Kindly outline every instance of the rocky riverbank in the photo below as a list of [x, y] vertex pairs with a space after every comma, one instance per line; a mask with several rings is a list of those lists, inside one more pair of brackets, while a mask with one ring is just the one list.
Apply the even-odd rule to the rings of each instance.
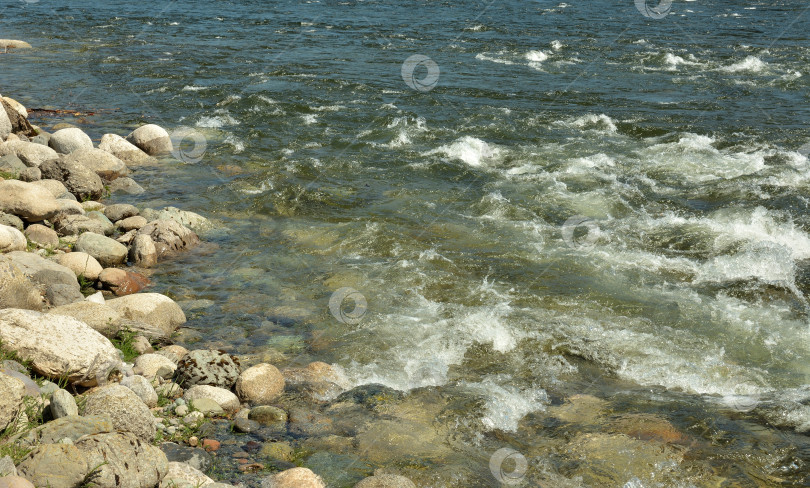
[[[377, 387], [353, 390], [338, 397], [347, 387], [338, 370], [323, 362], [280, 371], [275, 365], [214, 350], [191, 350], [171, 342], [175, 333], [187, 320], [183, 308], [166, 295], [148, 292], [150, 270], [164, 260], [200, 245], [199, 231], [214, 226], [205, 216], [175, 208], [151, 209], [109, 202], [110, 196], [145, 191], [130, 175], [137, 168], [171, 156], [174, 145], [168, 131], [152, 123], [138, 127], [126, 137], [106, 133], [97, 144], [81, 128], [55, 126], [51, 132], [30, 124], [26, 108], [11, 98], [2, 98], [0, 117], [0, 393], [0, 488], [51, 487], [224, 487], [217, 474], [240, 486], [287, 487], [358, 486], [365, 488], [416, 486], [408, 478], [339, 456], [351, 447], [373, 452], [377, 433], [350, 437], [383, 413], [389, 420], [413, 415], [405, 405], [400, 413], [375, 411], [390, 398], [402, 399], [398, 393]], [[407, 447], [414, 434], [393, 424], [383, 431], [397, 433], [386, 448]], [[323, 400], [337, 398], [328, 408], [346, 415], [340, 428], [324, 409]], [[315, 458], [320, 453], [324, 474], [301, 466], [303, 458]]]

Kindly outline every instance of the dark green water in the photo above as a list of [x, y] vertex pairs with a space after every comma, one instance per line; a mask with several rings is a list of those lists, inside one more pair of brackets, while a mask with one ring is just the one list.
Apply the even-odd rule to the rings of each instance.
[[[525, 486], [796, 486], [810, 484], [810, 414], [809, 246], [810, 132], [810, 14], [800, 1], [676, 2], [660, 20], [645, 15], [632, 2], [320, 1], [75, 2], [42, 0], [31, 3], [12, 1], [0, 12], [0, 37], [28, 40], [36, 49], [0, 57], [0, 91], [29, 106], [99, 111], [94, 117], [36, 120], [43, 126], [62, 121], [80, 123], [97, 141], [104, 132], [126, 133], [142, 121], [191, 130], [179, 158], [134, 173], [148, 194], [128, 201], [145, 206], [173, 205], [209, 216], [226, 228], [207, 236], [212, 244], [159, 268], [155, 288], [178, 299], [209, 299], [215, 303], [190, 315], [194, 347], [219, 346], [293, 366], [319, 360], [340, 365], [350, 386], [377, 382], [422, 397], [429, 391], [441, 394], [441, 415], [424, 406], [424, 419], [448, 450], [428, 455], [415, 447], [407, 462], [396, 455], [377, 464], [406, 467], [421, 486], [499, 486], [488, 466], [491, 453], [508, 446], [528, 458]], [[351, 295], [341, 313], [330, 313], [330, 296], [348, 286], [364, 297], [367, 309], [355, 309]], [[582, 416], [564, 412], [572, 395], [591, 395], [605, 403], [588, 403]], [[660, 438], [660, 422], [669, 422], [679, 436]], [[360, 447], [350, 455], [369, 460]]]

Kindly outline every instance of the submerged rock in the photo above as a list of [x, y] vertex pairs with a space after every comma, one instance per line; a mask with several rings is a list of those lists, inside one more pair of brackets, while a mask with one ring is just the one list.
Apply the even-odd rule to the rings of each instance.
[[307, 468], [298, 467], [286, 470], [266, 478], [262, 488], [324, 488], [327, 486], [320, 477]]
[[276, 399], [283, 393], [285, 384], [284, 378], [280, 372], [275, 366], [266, 363], [262, 363], [251, 367], [242, 372], [236, 383], [236, 391], [240, 398], [245, 401], [255, 405], [265, 405], [270, 403]]
[[188, 353], [179, 361], [175, 375], [177, 382], [185, 387], [197, 385], [209, 385], [229, 389], [233, 387], [240, 375], [240, 366], [237, 358], [221, 351], [211, 350], [195, 350]]

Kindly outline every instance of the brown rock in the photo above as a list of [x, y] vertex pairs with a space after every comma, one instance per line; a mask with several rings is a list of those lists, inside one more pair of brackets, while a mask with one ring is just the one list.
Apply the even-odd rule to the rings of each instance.
[[110, 290], [117, 296], [123, 296], [132, 294], [140, 291], [149, 285], [150, 281], [144, 276], [138, 273], [118, 268], [105, 268], [99, 275], [98, 280], [104, 288]]

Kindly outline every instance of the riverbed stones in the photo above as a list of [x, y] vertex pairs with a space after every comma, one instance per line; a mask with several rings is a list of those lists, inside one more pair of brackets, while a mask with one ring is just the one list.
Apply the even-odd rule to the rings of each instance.
[[416, 485], [409, 479], [403, 476], [388, 474], [375, 474], [374, 476], [363, 479], [355, 485], [355, 488], [416, 488]]
[[90, 467], [96, 468], [92, 478], [92, 486], [123, 488], [153, 488], [165, 477], [168, 471], [168, 461], [165, 455], [159, 448], [141, 440], [133, 434], [128, 432], [114, 432], [85, 436], [76, 441], [75, 446], [86, 458]]
[[186, 322], [186, 318], [180, 307], [167, 296], [156, 293], [139, 293], [106, 301], [107, 305], [119, 312], [127, 319], [144, 322], [154, 326], [164, 337], [168, 337], [181, 325]]
[[115, 310], [105, 304], [96, 303], [86, 300], [84, 300], [50, 309], [48, 313], [52, 315], [59, 315], [72, 317], [86, 324], [106, 337], [113, 337], [121, 330], [121, 325], [122, 315]]
[[196, 232], [207, 230], [213, 227], [212, 223], [206, 218], [194, 212], [182, 210], [175, 207], [169, 206], [160, 210], [156, 210], [148, 208], [143, 210], [142, 215], [150, 221], [157, 220], [172, 220]]
[[65, 198], [74, 200], [76, 199], [62, 182], [56, 179], [47, 179], [47, 178], [31, 183], [34, 185], [48, 190], [54, 198], [59, 199]]
[[196, 385], [186, 390], [183, 397], [186, 401], [190, 401], [196, 405], [196, 401], [200, 399], [207, 399], [215, 401], [221, 408], [227, 412], [234, 412], [238, 411], [241, 405], [237, 396], [230, 391], [226, 389], [208, 385]]
[[110, 238], [102, 235], [90, 232], [86, 232], [80, 235], [74, 247], [76, 251], [84, 252], [94, 257], [102, 266], [107, 267], [113, 266], [124, 263], [127, 257], [128, 250], [125, 246]]
[[28, 167], [20, 172], [19, 177], [20, 181], [28, 182], [39, 181], [41, 178], [41, 169], [34, 167]]
[[324, 488], [327, 486], [321, 478], [309, 469], [301, 467], [298, 467], [286, 470], [270, 476], [263, 483], [263, 488]]
[[24, 231], [24, 226], [23, 221], [17, 216], [2, 212], [0, 212], [0, 224], [5, 225], [16, 228], [17, 230]]
[[142, 375], [148, 379], [159, 377], [165, 379], [172, 377], [176, 368], [176, 364], [169, 359], [162, 355], [153, 353], [151, 354], [144, 354], [135, 359], [134, 368], [135, 373]]
[[58, 246], [59, 242], [58, 234], [52, 229], [40, 224], [31, 224], [24, 232], [26, 238], [35, 243], [44, 247], [54, 248]]
[[77, 277], [82, 276], [87, 279], [93, 281], [97, 280], [104, 267], [98, 262], [94, 257], [87, 253], [78, 251], [75, 251], [58, 255], [57, 260], [59, 264], [68, 268], [74, 272]]
[[59, 284], [52, 284], [46, 287], [44, 295], [45, 299], [52, 307], [56, 307], [65, 305], [84, 300], [83, 294], [75, 287], [71, 285]]
[[195, 232], [172, 220], [158, 220], [149, 223], [143, 227], [138, 232], [139, 235], [146, 235], [150, 236], [154, 243], [159, 257], [160, 257], [192, 247], [199, 243], [199, 238]]
[[170, 153], [173, 149], [171, 138], [166, 130], [155, 124], [147, 124], [136, 129], [127, 136], [126, 140], [139, 148], [149, 155], [152, 156]]
[[[129, 253], [129, 260], [137, 266], [148, 268], [157, 265], [158, 253], [154, 242], [149, 235], [136, 234], [130, 246]], [[126, 220], [142, 218], [143, 217], [132, 217]]]
[[138, 273], [118, 268], [106, 268], [99, 274], [98, 281], [103, 288], [111, 291], [117, 296], [124, 296], [136, 293], [146, 287], [150, 282], [146, 277]]
[[213, 483], [213, 480], [197, 469], [185, 463], [177, 462], [168, 462], [168, 470], [164, 478], [161, 482], [159, 488], [202, 488]]
[[29, 279], [45, 287], [55, 284], [61, 284], [79, 287], [76, 276], [72, 270], [53, 261], [43, 258], [37, 254], [18, 251], [14, 251], [6, 254], [13, 264], [19, 268]]
[[120, 384], [130, 389], [150, 408], [157, 406], [158, 396], [155, 390], [149, 381], [143, 376], [135, 374], [137, 375], [127, 376], [121, 380]]
[[15, 251], [24, 251], [27, 246], [26, 236], [16, 228], [0, 224], [0, 253]]
[[29, 310], [13, 309], [0, 310], [0, 335], [3, 339], [4, 347], [14, 352], [23, 359], [31, 362], [32, 369], [37, 373], [50, 378], [66, 378], [69, 382], [87, 386], [96, 385], [96, 376], [101, 376], [110, 365], [118, 363], [118, 352], [109, 340], [86, 324], [71, 317], [41, 313]]
[[130, 217], [139, 215], [139, 209], [133, 205], [127, 204], [112, 204], [114, 205], [109, 205], [104, 208], [104, 215], [111, 220], [109, 221], [115, 222]]
[[242, 372], [236, 382], [236, 391], [240, 398], [245, 401], [255, 405], [265, 405], [270, 403], [277, 399], [284, 391], [285, 382], [284, 378], [280, 372], [275, 366], [266, 363], [262, 363], [253, 366]]
[[120, 136], [115, 134], [105, 134], [101, 139], [98, 148], [107, 152], [115, 156], [126, 163], [133, 164], [143, 163], [149, 161], [150, 156], [144, 152], [139, 148]]
[[26, 388], [25, 383], [19, 379], [0, 372], [0, 431], [4, 430], [18, 415], [22, 411]]
[[18, 473], [38, 487], [61, 488], [74, 488], [80, 485], [87, 475], [91, 468], [85, 455], [75, 446], [71, 444], [42, 444], [36, 448], [23, 459], [17, 467]]
[[52, 394], [50, 404], [50, 411], [54, 419], [57, 419], [68, 416], [74, 416], [78, 415], [78, 407], [75, 400], [71, 394], [62, 388], [58, 389]]
[[103, 150], [94, 148], [80, 149], [72, 152], [64, 157], [66, 161], [79, 164], [91, 170], [104, 180], [110, 181], [127, 174], [128, 170], [124, 162], [115, 156]]
[[0, 254], [0, 309], [7, 308], [12, 308], [36, 310], [41, 310], [43, 306], [42, 296], [37, 286], [6, 256]]
[[184, 356], [179, 362], [175, 373], [176, 381], [185, 387], [197, 385], [209, 385], [229, 389], [233, 387], [240, 375], [240, 366], [237, 358], [221, 351], [211, 350], [193, 350]]
[[14, 141], [6, 144], [6, 150], [12, 154], [16, 155], [26, 167], [38, 167], [42, 164], [47, 161], [55, 160], [59, 158], [59, 154], [49, 147], [44, 145], [26, 141]]
[[69, 156], [58, 159], [46, 161], [39, 167], [43, 178], [49, 178], [57, 180], [63, 183], [68, 190], [79, 199], [98, 199], [102, 194], [104, 187], [102, 180], [93, 170], [80, 164]]
[[59, 206], [54, 197], [49, 191], [35, 184], [16, 180], [5, 180], [0, 182], [0, 211], [15, 215], [28, 222], [38, 222], [52, 217], [58, 212]]
[[109, 417], [116, 429], [131, 432], [137, 436], [141, 441], [149, 443], [153, 440], [156, 430], [151, 412], [138, 395], [130, 389], [119, 384], [109, 384], [89, 393], [86, 398], [85, 409], [85, 415], [100, 415]]
[[184, 463], [198, 470], [203, 471], [207, 470], [211, 465], [213, 461], [211, 454], [203, 449], [195, 447], [189, 447], [183, 446], [170, 442], [165, 442], [160, 445], [160, 449], [164, 452], [169, 462], [175, 462]]
[[84, 149], [93, 149], [92, 139], [79, 128], [66, 128], [58, 130], [52, 134], [49, 140], [49, 146], [58, 153], [63, 154], [69, 154], [77, 150]]

